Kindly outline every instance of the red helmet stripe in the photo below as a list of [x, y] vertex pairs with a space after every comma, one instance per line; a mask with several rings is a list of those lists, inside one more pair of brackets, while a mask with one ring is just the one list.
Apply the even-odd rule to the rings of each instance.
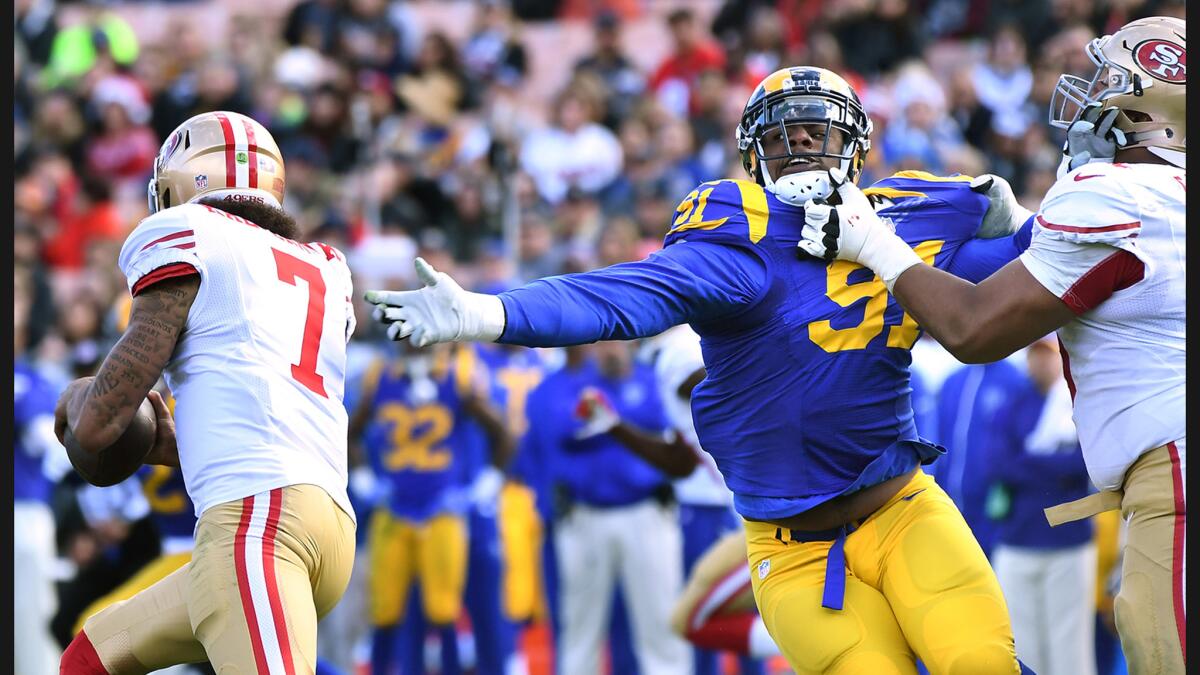
[[248, 164], [249, 187], [254, 188], [258, 188], [257, 163], [257, 146], [253, 127], [248, 120], [242, 120], [247, 139], [248, 155], [249, 159]]
[[221, 125], [225, 142], [226, 180], [225, 184], [226, 188], [238, 187], [236, 184], [236, 179], [237, 173], [235, 159], [235, 149], [236, 143], [231, 122], [225, 114], [221, 113], [215, 113]]

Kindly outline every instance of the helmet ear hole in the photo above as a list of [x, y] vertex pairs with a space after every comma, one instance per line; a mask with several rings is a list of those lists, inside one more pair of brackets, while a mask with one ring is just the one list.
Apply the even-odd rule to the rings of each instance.
[[183, 142], [182, 146], [184, 150], [188, 149], [190, 146], [190, 129], [185, 131]]
[[170, 188], [165, 188], [162, 193], [160, 200], [162, 205], [164, 209], [172, 207], [173, 205], [171, 202], [171, 192]]

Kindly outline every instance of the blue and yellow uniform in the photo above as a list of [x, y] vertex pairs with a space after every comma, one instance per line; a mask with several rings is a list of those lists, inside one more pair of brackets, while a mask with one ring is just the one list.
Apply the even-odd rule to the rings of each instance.
[[159, 557], [147, 564], [125, 582], [109, 593], [95, 601], [81, 613], [74, 630], [77, 635], [87, 619], [112, 604], [129, 599], [158, 582], [190, 562], [193, 548], [196, 519], [194, 505], [187, 493], [181, 470], [173, 467], [154, 465], [143, 465], [137, 473], [150, 508], [150, 518], [161, 539], [161, 549]]
[[[662, 249], [643, 260], [582, 274], [547, 278], [499, 295], [508, 319], [500, 343], [546, 346], [650, 336], [678, 323], [689, 323], [700, 335], [708, 377], [693, 391], [692, 409], [701, 446], [713, 455], [747, 524], [748, 550], [756, 598], [768, 628], [797, 670], [860, 672], [913, 672], [915, 654], [935, 672], [1017, 672], [1004, 598], [984, 556], [950, 499], [923, 473], [862, 523], [850, 523], [818, 539], [761, 522], [795, 516], [830, 500], [905, 474], [944, 451], [918, 435], [911, 406], [910, 351], [921, 331], [868, 269], [846, 261], [825, 262], [797, 254], [804, 210], [782, 202], [754, 181], [725, 180], [702, 184], [681, 202]], [[924, 260], [955, 275], [978, 282], [1017, 256], [1029, 244], [1030, 222], [1012, 237], [984, 240], [975, 237], [989, 203], [969, 188], [969, 177], [940, 178], [920, 172], [900, 172], [864, 192], [888, 200], [879, 211]]]
[[448, 350], [436, 349], [427, 378], [413, 377], [404, 359], [374, 362], [364, 376], [364, 398], [372, 401], [373, 415], [363, 437], [369, 464], [386, 486], [384, 497], [372, 516], [368, 538], [372, 565], [369, 586], [371, 620], [374, 626], [391, 626], [402, 620], [410, 586], [415, 580], [421, 587], [425, 613], [431, 624], [451, 624], [459, 615], [466, 569], [467, 538], [464, 520], [465, 500], [462, 489], [462, 453], [470, 438], [462, 406], [463, 383], [454, 374]]
[[[525, 622], [546, 617], [543, 583], [539, 570], [542, 544], [545, 536], [544, 524], [537, 509], [537, 467], [530, 466], [530, 462], [518, 453], [510, 467], [510, 474], [514, 479], [506, 480], [500, 492], [497, 518], [503, 560], [502, 605], [506, 616], [510, 621]], [[528, 429], [529, 421], [526, 404], [529, 396], [546, 375], [546, 366], [540, 357], [532, 350], [481, 345], [480, 356], [487, 364], [491, 373], [495, 398], [518, 444]]]
[[[469, 539], [467, 577], [465, 601], [474, 639], [476, 660], [474, 669], [482, 675], [504, 674], [515, 650], [516, 628], [512, 621], [502, 610], [503, 559], [499, 526], [499, 502], [503, 479], [501, 471], [495, 461], [496, 451], [481, 424], [472, 424], [462, 473], [465, 488], [469, 494], [467, 518]], [[492, 363], [485, 355], [483, 345], [463, 344], [454, 346], [455, 371], [464, 382], [472, 382], [499, 411], [498, 392], [491, 368]]]

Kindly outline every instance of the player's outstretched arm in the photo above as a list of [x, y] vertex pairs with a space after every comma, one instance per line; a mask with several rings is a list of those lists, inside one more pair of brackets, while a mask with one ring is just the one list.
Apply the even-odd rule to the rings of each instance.
[[373, 318], [389, 325], [388, 334], [391, 339], [411, 338], [418, 347], [445, 341], [491, 341], [535, 347], [568, 346], [614, 339], [631, 339], [655, 335], [672, 326], [695, 321], [716, 321], [747, 308], [762, 297], [769, 277], [763, 260], [747, 250], [706, 242], [690, 242], [671, 245], [641, 261], [624, 263], [588, 272], [545, 278], [497, 296], [467, 292], [445, 273], [438, 273], [418, 258], [417, 271], [425, 287], [414, 291], [368, 291], [364, 298], [376, 306]]
[[[160, 377], [174, 350], [200, 286], [199, 275], [166, 279], [145, 289], [133, 299], [128, 327], [101, 364], [95, 376], [73, 381], [60, 397], [56, 411], [55, 430], [61, 442], [68, 426], [84, 451], [98, 452], [118, 439], [131, 422], [136, 411]], [[160, 440], [156, 439], [156, 451]]]
[[892, 292], [905, 310], [927, 331], [958, 359], [966, 363], [986, 363], [999, 360], [1070, 322], [1075, 316], [1070, 307], [1035, 279], [1020, 260], [1014, 260], [980, 283], [975, 284], [925, 264], [911, 266], [898, 276]]
[[811, 255], [828, 260], [841, 259], [859, 263], [873, 270], [910, 315], [960, 361], [977, 364], [999, 360], [1074, 319], [1072, 309], [1035, 279], [1018, 259], [1010, 262], [977, 285], [925, 264], [900, 237], [877, 216], [862, 192], [836, 170], [831, 170], [831, 181], [843, 201], [837, 207], [809, 202], [805, 207], [806, 221], [799, 247]]

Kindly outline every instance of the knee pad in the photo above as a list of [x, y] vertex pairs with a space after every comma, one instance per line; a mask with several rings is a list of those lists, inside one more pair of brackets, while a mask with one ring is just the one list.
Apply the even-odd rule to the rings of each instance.
[[960, 653], [950, 664], [941, 664], [948, 667], [944, 672], [950, 673], [954, 675], [1014, 675], [1034, 672], [1017, 659], [1010, 642], [1007, 646], [1002, 644], [985, 643]]
[[60, 675], [110, 675], [103, 665], [94, 647], [84, 631], [80, 631], [75, 637], [64, 652], [60, 662]]

